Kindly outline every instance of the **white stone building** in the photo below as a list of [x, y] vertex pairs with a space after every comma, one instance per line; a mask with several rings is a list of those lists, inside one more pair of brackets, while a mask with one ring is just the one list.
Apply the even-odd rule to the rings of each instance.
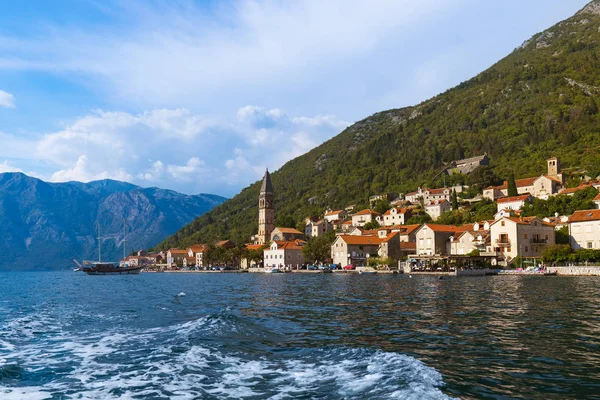
[[595, 209], [591, 210], [575, 211], [569, 218], [568, 224], [569, 228], [570, 244], [573, 249], [600, 249], [600, 209]]
[[424, 207], [426, 213], [435, 221], [444, 213], [451, 210], [451, 205], [449, 201], [445, 200], [434, 200], [427, 203]]

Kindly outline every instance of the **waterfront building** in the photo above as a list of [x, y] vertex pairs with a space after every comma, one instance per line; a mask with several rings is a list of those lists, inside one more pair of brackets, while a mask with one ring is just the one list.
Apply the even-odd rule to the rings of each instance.
[[395, 232], [383, 238], [376, 235], [361, 236], [357, 235], [338, 235], [331, 246], [331, 256], [335, 264], [342, 265], [365, 266], [369, 257], [390, 257], [397, 261], [401, 254], [400, 241], [399, 232]]
[[203, 257], [208, 247], [206, 244], [196, 244], [191, 246], [187, 249], [188, 253], [188, 257], [194, 258], [195, 260], [194, 264], [198, 267], [203, 267]]
[[583, 210], [574, 212], [569, 218], [568, 224], [569, 228], [570, 244], [573, 249], [600, 249], [600, 209], [594, 209], [590, 210]]
[[257, 244], [267, 244], [271, 239], [271, 234], [275, 228], [274, 223], [275, 219], [274, 204], [274, 192], [269, 171], [267, 169], [263, 178], [259, 195], [259, 205], [258, 228]]
[[302, 248], [304, 246], [305, 242], [301, 240], [296, 240], [292, 241], [272, 241], [269, 247], [264, 250], [264, 267], [272, 267], [285, 268], [298, 267], [304, 263]]
[[188, 256], [188, 252], [187, 250], [175, 249], [169, 249], [166, 255], [167, 263], [170, 267], [171, 266], [175, 265], [181, 267], [183, 264], [183, 259]]
[[490, 222], [486, 221], [479, 223], [469, 224], [460, 227], [456, 234], [450, 237], [450, 255], [467, 255], [473, 251], [486, 252], [487, 247], [490, 243]]
[[545, 222], [536, 217], [513, 217], [505, 216], [495, 221], [490, 224], [490, 243], [488, 247], [488, 252], [495, 252], [499, 258], [507, 264], [511, 262], [517, 256], [532, 258], [541, 256], [545, 248], [555, 244], [555, 233], [553, 225]]
[[424, 255], [428, 256], [439, 255], [449, 255], [449, 243], [450, 237], [454, 236], [459, 231], [458, 227], [450, 225], [443, 225], [428, 223], [426, 223], [419, 228], [416, 232], [416, 255]]

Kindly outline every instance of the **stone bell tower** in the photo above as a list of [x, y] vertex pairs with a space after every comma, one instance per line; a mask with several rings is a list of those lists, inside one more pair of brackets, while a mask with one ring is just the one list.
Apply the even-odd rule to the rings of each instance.
[[259, 196], [259, 207], [258, 230], [258, 244], [265, 244], [270, 242], [271, 238], [271, 234], [274, 229], [274, 206], [273, 208], [274, 198], [273, 188], [268, 168], [264, 175]]

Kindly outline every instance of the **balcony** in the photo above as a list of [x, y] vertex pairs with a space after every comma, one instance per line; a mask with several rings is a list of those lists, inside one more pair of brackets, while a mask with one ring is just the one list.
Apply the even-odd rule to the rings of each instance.
[[497, 239], [496, 239], [495, 243], [499, 245], [508, 246], [512, 243], [511, 242], [510, 239], [501, 237]]

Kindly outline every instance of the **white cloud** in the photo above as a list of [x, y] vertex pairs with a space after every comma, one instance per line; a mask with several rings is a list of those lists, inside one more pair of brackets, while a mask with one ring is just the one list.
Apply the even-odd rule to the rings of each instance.
[[0, 107], [13, 108], [15, 108], [14, 100], [14, 96], [6, 91], [0, 90]]
[[[108, 178], [127, 181], [145, 186], [152, 185], [190, 193], [210, 192], [232, 196], [242, 187], [261, 177], [265, 167], [275, 170], [291, 159], [302, 154], [336, 134], [348, 124], [332, 116], [298, 117], [287, 115], [283, 110], [276, 108], [269, 109], [251, 105], [239, 108], [230, 120], [214, 121], [185, 109], [161, 109], [135, 114], [97, 110], [67, 124], [59, 131], [47, 134], [35, 140], [0, 133], [0, 138], [10, 144], [10, 148], [28, 152], [38, 165], [44, 165], [44, 170], [35, 173], [52, 181], [88, 181]], [[19, 168], [5, 162], [3, 168]]]
[[7, 160], [3, 161], [5, 162], [0, 163], [0, 173], [13, 172], [23, 172], [23, 170], [14, 166]]
[[86, 155], [80, 155], [72, 168], [60, 170], [53, 173], [49, 180], [53, 182], [60, 182], [75, 181], [86, 182], [105, 179], [113, 179], [121, 181], [132, 181], [132, 176], [120, 167], [112, 172], [106, 171], [94, 171], [90, 170], [88, 159]]

